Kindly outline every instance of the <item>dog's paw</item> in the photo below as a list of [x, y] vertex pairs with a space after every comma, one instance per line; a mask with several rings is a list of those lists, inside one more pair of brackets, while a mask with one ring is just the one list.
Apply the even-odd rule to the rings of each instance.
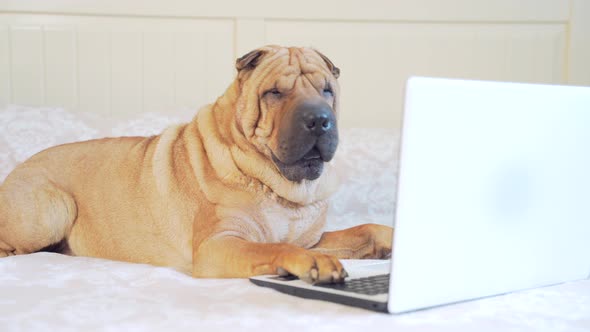
[[333, 256], [304, 250], [297, 250], [295, 251], [287, 251], [280, 254], [274, 262], [277, 274], [284, 276], [290, 274], [297, 276], [301, 280], [314, 284], [321, 283], [338, 283], [343, 282], [348, 275], [337, 258]]
[[391, 257], [392, 247], [392, 242], [394, 229], [392, 227], [375, 224], [366, 224], [359, 226], [359, 230], [366, 238], [366, 247], [361, 251], [362, 253], [359, 258], [368, 259], [385, 259]]

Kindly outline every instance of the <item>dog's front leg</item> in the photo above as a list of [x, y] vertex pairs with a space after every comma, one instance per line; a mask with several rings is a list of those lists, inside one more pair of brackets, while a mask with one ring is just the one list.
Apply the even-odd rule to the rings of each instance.
[[332, 255], [340, 259], [381, 259], [390, 257], [392, 248], [393, 228], [386, 226], [375, 224], [364, 224], [362, 225], [339, 231], [329, 232], [324, 233], [319, 241], [311, 250], [322, 253]]
[[347, 275], [341, 264], [336, 257], [318, 252], [303, 249], [290, 244], [280, 243], [255, 243], [233, 236], [225, 236], [205, 240], [195, 248], [193, 266], [193, 276], [198, 277], [233, 278], [241, 278], [255, 275], [272, 274], [286, 275], [292, 274], [307, 282], [318, 283], [341, 282]]

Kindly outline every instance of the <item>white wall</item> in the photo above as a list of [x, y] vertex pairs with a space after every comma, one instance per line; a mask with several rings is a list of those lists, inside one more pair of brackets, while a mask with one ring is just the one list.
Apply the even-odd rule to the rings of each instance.
[[212, 101], [223, 91], [234, 75], [234, 59], [257, 46], [270, 43], [289, 45], [313, 46], [324, 52], [341, 68], [342, 104], [341, 126], [399, 127], [404, 83], [409, 75], [422, 75], [533, 82], [590, 85], [590, 10], [590, 0], [406, 0], [322, 1], [302, 0], [282, 3], [264, 0], [237, 1], [145, 0], [0, 0], [0, 105], [10, 103], [30, 105], [60, 106], [74, 111], [99, 113], [111, 117], [128, 117], [141, 112], [196, 108]]

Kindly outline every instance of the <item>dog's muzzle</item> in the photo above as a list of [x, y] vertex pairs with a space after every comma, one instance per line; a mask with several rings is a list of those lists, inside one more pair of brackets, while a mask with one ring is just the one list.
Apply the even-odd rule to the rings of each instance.
[[323, 163], [331, 160], [335, 153], [338, 142], [338, 135], [336, 119], [333, 111], [330, 105], [323, 100], [314, 102], [306, 101], [297, 105], [291, 112], [287, 113], [280, 124], [277, 150], [273, 152], [273, 160], [280, 170], [287, 179], [298, 182], [304, 179], [315, 180], [321, 175], [323, 168]]

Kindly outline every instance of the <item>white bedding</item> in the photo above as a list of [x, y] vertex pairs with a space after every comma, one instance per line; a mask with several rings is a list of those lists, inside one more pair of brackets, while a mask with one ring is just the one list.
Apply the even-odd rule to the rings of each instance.
[[[448, 331], [524, 330], [537, 331], [590, 331], [590, 281], [586, 280], [463, 303], [397, 316], [382, 314], [325, 302], [301, 299], [256, 286], [243, 279], [224, 280], [194, 279], [170, 269], [81, 257], [71, 257], [48, 253], [38, 253], [31, 255], [0, 258], [0, 331], [177, 331], [294, 330], [357, 331], [361, 330]], [[344, 183], [332, 200], [328, 229], [339, 229], [366, 222], [388, 224], [392, 222], [397, 142], [395, 133], [385, 130], [352, 129], [343, 131], [336, 162]], [[148, 114], [138, 119], [114, 122], [89, 115], [74, 115], [58, 109], [37, 109], [12, 106], [0, 111], [0, 182], [15, 165], [41, 149], [61, 143], [104, 136], [141, 135], [156, 133], [168, 124], [192, 117], [191, 110], [174, 114]]]
[[0, 331], [89, 331], [93, 330], [116, 331], [242, 331], [358, 331], [369, 328], [376, 331], [484, 331], [488, 330], [573, 331], [588, 331], [590, 327], [590, 281], [575, 282], [395, 316], [319, 301], [302, 299], [282, 294], [270, 289], [255, 286], [244, 279], [194, 279], [170, 269], [81, 257], [70, 257], [49, 253], [37, 254], [0, 259]]

